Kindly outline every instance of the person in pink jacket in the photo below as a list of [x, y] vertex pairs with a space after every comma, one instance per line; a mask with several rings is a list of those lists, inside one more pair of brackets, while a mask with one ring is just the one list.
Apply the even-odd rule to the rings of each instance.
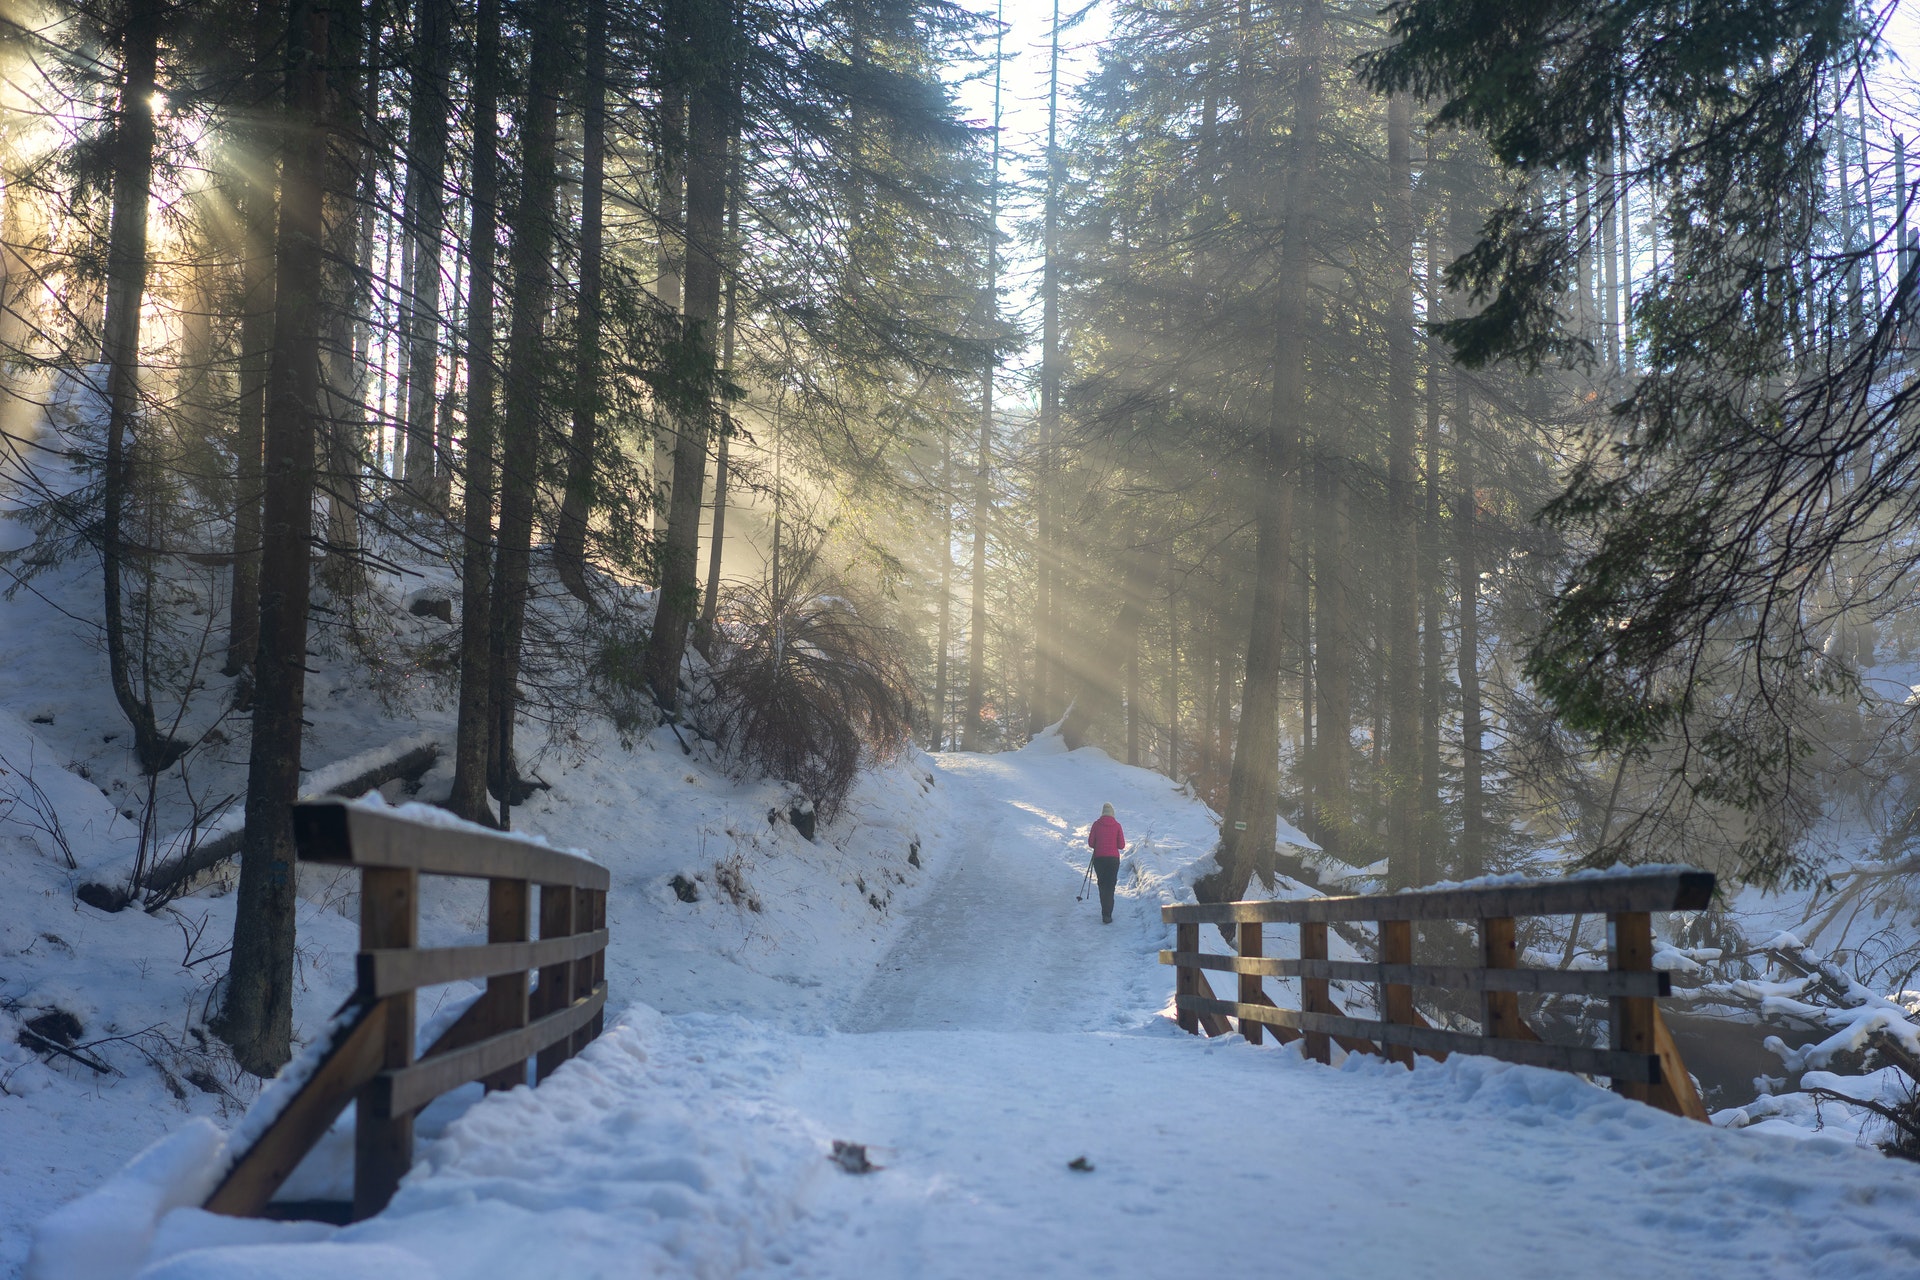
[[1098, 881], [1103, 923], [1112, 923], [1115, 891], [1120, 861], [1120, 854], [1126, 847], [1123, 829], [1114, 814], [1114, 807], [1109, 803], [1102, 806], [1102, 815], [1092, 823], [1086, 840], [1092, 851], [1092, 865]]

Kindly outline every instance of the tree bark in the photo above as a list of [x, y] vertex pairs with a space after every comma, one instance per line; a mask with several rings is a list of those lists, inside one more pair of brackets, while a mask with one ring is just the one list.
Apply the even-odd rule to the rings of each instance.
[[1322, 459], [1318, 537], [1316, 541], [1314, 663], [1318, 680], [1318, 720], [1315, 743], [1316, 763], [1315, 838], [1330, 851], [1345, 852], [1351, 847], [1355, 809], [1351, 794], [1351, 743], [1354, 634], [1350, 581], [1352, 566], [1350, 495], [1345, 458]]
[[449, 82], [452, 53], [452, 7], [449, 0], [418, 0], [418, 24], [411, 68], [405, 208], [410, 221], [406, 229], [410, 254], [407, 336], [404, 478], [406, 490], [416, 501], [435, 501], [435, 476], [445, 465], [436, 458], [435, 425], [437, 371], [442, 325], [440, 282], [446, 214], [445, 197], [448, 121], [451, 105]]
[[1411, 108], [1405, 95], [1396, 95], [1388, 102], [1389, 235], [1394, 275], [1388, 313], [1389, 521], [1388, 715], [1386, 776], [1389, 882], [1396, 889], [1421, 883], [1418, 822], [1420, 721], [1418, 518], [1416, 510], [1414, 272], [1413, 253], [1416, 233], [1411, 168]]
[[[730, 443], [736, 427], [729, 407], [720, 410], [720, 427], [715, 453], [713, 509], [708, 567], [702, 611], [696, 627], [696, 645], [704, 657], [712, 657], [717, 619], [719, 588], [723, 566], [730, 465]], [[738, 303], [737, 270], [728, 270], [724, 294], [725, 315], [721, 357], [721, 382], [731, 386], [734, 361]], [[727, 216], [727, 244], [738, 245], [739, 211], [739, 158], [736, 144], [728, 179]]]
[[487, 800], [487, 769], [492, 738], [490, 602], [493, 535], [494, 367], [493, 359], [498, 182], [498, 124], [500, 0], [478, 0], [471, 105], [474, 139], [471, 179], [470, 271], [468, 288], [466, 434], [464, 466], [460, 684], [455, 753], [455, 776], [449, 807], [463, 818], [492, 825], [495, 821]]
[[107, 368], [108, 419], [103, 477], [102, 552], [105, 620], [110, 682], [116, 701], [134, 731], [136, 757], [144, 773], [156, 774], [177, 760], [183, 748], [158, 729], [147, 695], [134, 687], [125, 622], [124, 578], [127, 556], [122, 530], [129, 496], [137, 487], [135, 421], [138, 408], [141, 312], [148, 271], [147, 230], [155, 138], [153, 107], [161, 8], [156, 0], [133, 0], [122, 33], [123, 79], [113, 150], [113, 197], [109, 233], [103, 355]]
[[563, 497], [553, 551], [557, 576], [570, 593], [583, 602], [590, 600], [586, 576], [585, 540], [595, 492], [595, 457], [598, 447], [598, 431], [604, 215], [606, 61], [606, 0], [586, 0], [586, 60], [583, 99], [580, 256], [572, 427]]
[[1478, 668], [1478, 624], [1477, 499], [1470, 395], [1463, 372], [1455, 371], [1455, 478], [1457, 495], [1454, 516], [1460, 609], [1457, 671], [1461, 692], [1462, 757], [1461, 832], [1457, 878], [1469, 878], [1484, 873], [1485, 843], [1483, 808], [1482, 704]]
[[678, 707], [678, 678], [697, 599], [697, 546], [708, 449], [713, 424], [722, 265], [726, 257], [725, 220], [729, 141], [734, 116], [730, 53], [733, 19], [731, 0], [689, 0], [689, 37], [700, 52], [698, 80], [688, 85], [687, 252], [685, 275], [684, 336], [691, 358], [690, 410], [679, 426], [674, 452], [672, 490], [655, 624], [646, 654], [645, 675], [656, 700], [669, 711]]
[[[239, 165], [243, 184], [239, 210], [243, 245], [236, 429], [235, 507], [228, 643], [224, 671], [230, 677], [249, 672], [258, 647], [264, 428], [274, 312], [276, 201], [275, 167], [265, 130], [256, 127], [243, 135], [252, 147]], [[260, 3], [255, 10], [252, 84], [255, 110], [263, 111], [275, 90], [275, 79], [266, 68], [278, 47], [281, 28], [271, 3]], [[242, 682], [243, 701], [250, 697], [248, 680]]]
[[[657, 299], [671, 316], [683, 314], [687, 249], [685, 220], [687, 121], [688, 104], [685, 85], [671, 85], [662, 91], [658, 227]], [[659, 416], [652, 445], [652, 525], [656, 538], [663, 537], [669, 523], [677, 432], [672, 424], [676, 414], [672, 409]], [[668, 39], [674, 39], [670, 23]]]
[[220, 1029], [243, 1069], [264, 1076], [273, 1074], [290, 1058], [296, 875], [291, 809], [298, 791], [308, 622], [315, 458], [320, 389], [320, 309], [324, 303], [322, 198], [326, 172], [329, 26], [349, 0], [292, 0], [288, 7], [286, 133], [276, 254], [274, 341], [268, 383], [259, 636], [244, 833], [232, 955]]
[[557, 137], [559, 99], [567, 50], [565, 0], [535, 0], [528, 20], [530, 42], [526, 111], [521, 130], [521, 185], [509, 266], [513, 289], [501, 425], [500, 505], [497, 554], [490, 615], [490, 657], [492, 692], [489, 719], [493, 732], [490, 770], [502, 828], [508, 827], [519, 781], [514, 759], [513, 739], [522, 643], [529, 594], [534, 503], [540, 456], [541, 371], [552, 292], [558, 174]]
[[1318, 163], [1322, 86], [1319, 59], [1324, 14], [1322, 0], [1303, 0], [1298, 31], [1299, 69], [1295, 89], [1292, 154], [1283, 206], [1281, 259], [1275, 285], [1273, 401], [1260, 455], [1253, 603], [1239, 726], [1216, 870], [1195, 884], [1196, 897], [1205, 902], [1239, 899], [1256, 869], [1268, 880], [1276, 848], [1279, 786], [1278, 762], [1281, 668], [1284, 656], [1284, 606], [1290, 562], [1296, 455], [1305, 424], [1305, 359], [1303, 344], [1308, 324], [1309, 229], [1313, 179]]

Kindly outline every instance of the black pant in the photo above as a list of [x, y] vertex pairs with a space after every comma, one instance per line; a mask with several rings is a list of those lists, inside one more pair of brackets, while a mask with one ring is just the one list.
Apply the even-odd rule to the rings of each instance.
[[1092, 864], [1098, 883], [1103, 920], [1111, 921], [1113, 912], [1116, 882], [1120, 863], [1120, 857], [1092, 857]]

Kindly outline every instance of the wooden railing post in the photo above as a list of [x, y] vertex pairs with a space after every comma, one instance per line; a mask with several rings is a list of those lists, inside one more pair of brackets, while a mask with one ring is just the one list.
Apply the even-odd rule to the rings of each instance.
[[[386, 1206], [412, 1161], [414, 1113], [386, 1114], [376, 1084], [359, 1089], [356, 1104], [353, 1215], [356, 1220], [374, 1215]], [[361, 873], [361, 950], [366, 951], [417, 946], [417, 870], [367, 867]], [[414, 1061], [415, 993], [409, 991], [383, 997], [386, 1010], [382, 1033], [381, 1066], [385, 1071], [408, 1066]]]
[[[495, 879], [489, 880], [488, 943], [513, 943], [530, 941], [531, 886], [527, 880]], [[487, 1003], [486, 1034], [493, 1034], [526, 1026], [529, 1019], [529, 975], [522, 970], [489, 978], [482, 1000]], [[483, 1085], [488, 1092], [509, 1089], [526, 1084], [525, 1061], [484, 1078]]]
[[[1651, 971], [1653, 954], [1651, 915], [1645, 912], [1625, 912], [1608, 915], [1609, 967], [1616, 972]], [[1611, 1001], [1610, 1048], [1619, 1051], [1650, 1054], [1657, 1053], [1655, 1000], [1643, 997], [1614, 997]], [[1651, 1098], [1651, 1086], [1615, 1078], [1612, 1088], [1624, 1096], [1645, 1102]]]
[[[1379, 960], [1384, 965], [1411, 965], [1413, 961], [1413, 926], [1411, 921], [1397, 920], [1378, 922]], [[1381, 1016], [1389, 1023], [1401, 1025], [1417, 1025], [1412, 986], [1404, 983], [1383, 982], [1380, 988]], [[1409, 1046], [1386, 1043], [1381, 1047], [1388, 1058], [1410, 1068], [1414, 1067], [1414, 1050]]]
[[[1256, 922], [1238, 924], [1237, 943], [1238, 954], [1244, 958], [1258, 958], [1264, 955], [1263, 924]], [[1238, 1003], [1253, 1005], [1261, 1003], [1263, 992], [1263, 980], [1260, 975], [1243, 973], [1238, 976]], [[1251, 1044], [1261, 1044], [1263, 1039], [1262, 1024], [1243, 1017], [1239, 1023], [1240, 1034]]]
[[[575, 932], [576, 893], [571, 886], [549, 885], [540, 887], [540, 937], [545, 938], [569, 935]], [[547, 1014], [564, 1008], [574, 1000], [573, 961], [541, 967], [535, 996], [539, 1013]], [[571, 1037], [556, 1042], [539, 1052], [536, 1058], [536, 1082], [543, 1081], [571, 1056]]]
[[[603, 890], [592, 890], [593, 913], [588, 925], [590, 929], [599, 930], [607, 928], [607, 893]], [[603, 985], [606, 979], [606, 951], [604, 947], [594, 954], [592, 962], [592, 974], [589, 984], [589, 989]], [[596, 1014], [590, 1025], [590, 1040], [602, 1034], [604, 1030], [604, 1010]]]
[[[584, 999], [591, 994], [595, 984], [594, 979], [595, 957], [587, 957], [571, 965], [569, 1003]], [[594, 891], [576, 886], [574, 890], [573, 920], [576, 932], [590, 932], [594, 927]], [[568, 1050], [568, 1057], [577, 1056], [593, 1039], [594, 1030], [591, 1024], [585, 1024], [571, 1035]]]
[[[1492, 1038], [1535, 1040], [1539, 1039], [1521, 1019], [1518, 994], [1511, 991], [1483, 990], [1481, 994], [1481, 1035]], [[1511, 970], [1519, 967], [1516, 924], [1514, 917], [1489, 917], [1480, 922], [1484, 968], [1491, 970]]]
[[[1176, 951], [1186, 953], [1195, 953], [1199, 951], [1199, 924], [1180, 923], [1176, 925]], [[1183, 965], [1176, 967], [1176, 996], [1198, 996], [1198, 971], [1190, 966]], [[1196, 1012], [1183, 1008], [1176, 1008], [1176, 1021], [1181, 1029], [1195, 1035], [1199, 1035], [1199, 1018]]]
[[[1301, 960], [1328, 960], [1328, 925], [1324, 922], [1307, 921], [1299, 924], [1299, 954]], [[1332, 1006], [1329, 982], [1324, 978], [1301, 977], [1302, 1006], [1306, 1012], [1328, 1013]], [[1306, 1056], [1323, 1064], [1331, 1063], [1331, 1040], [1327, 1032], [1307, 1030], [1304, 1036]]]

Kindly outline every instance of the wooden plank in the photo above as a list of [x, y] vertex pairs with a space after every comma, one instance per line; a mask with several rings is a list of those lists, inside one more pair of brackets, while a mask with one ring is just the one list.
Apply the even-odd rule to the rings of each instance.
[[587, 958], [607, 945], [608, 935], [604, 928], [589, 932], [539, 940], [423, 949], [388, 949], [361, 952], [358, 957], [359, 993], [364, 1000], [446, 983], [479, 979]]
[[[1263, 956], [1263, 926], [1258, 922], [1237, 925], [1237, 949], [1240, 957], [1257, 959]], [[1258, 1003], [1263, 993], [1261, 976], [1242, 972], [1238, 976], [1238, 999], [1240, 1003]], [[1262, 1043], [1262, 1024], [1256, 1021], [1242, 1021], [1239, 1028], [1242, 1035], [1250, 1044]]]
[[[1413, 947], [1413, 924], [1407, 921], [1386, 921], [1379, 925], [1379, 968], [1383, 971], [1391, 967], [1412, 967]], [[1385, 1021], [1401, 1025], [1415, 1025], [1416, 1016], [1412, 984], [1404, 982], [1381, 981], [1377, 985], [1382, 1015]], [[1414, 1066], [1414, 1050], [1409, 1046], [1388, 1043], [1384, 1049], [1388, 1058], [1409, 1068]]]
[[[572, 885], [542, 884], [540, 888], [540, 934], [542, 939], [565, 936], [574, 933], [576, 900]], [[574, 962], [560, 961], [540, 968], [538, 985], [533, 994], [535, 1015], [546, 1015], [568, 1006], [575, 999], [573, 980]], [[536, 1063], [535, 1082], [543, 1081], [572, 1055], [570, 1042], [562, 1040], [550, 1044], [539, 1052]]]
[[1671, 995], [1671, 976], [1664, 971], [1618, 972], [1607, 970], [1556, 970], [1523, 968], [1493, 970], [1464, 966], [1424, 964], [1388, 964], [1358, 961], [1307, 961], [1273, 957], [1243, 960], [1235, 956], [1162, 950], [1158, 953], [1162, 964], [1283, 978], [1312, 977], [1344, 981], [1477, 991], [1492, 990], [1525, 993], [1559, 993], [1604, 998], [1621, 995], [1661, 998]]
[[[1197, 1017], [1178, 1003], [1181, 996], [1197, 996], [1197, 984], [1199, 980], [1199, 969], [1189, 966], [1176, 967], [1176, 1005], [1178, 1026], [1190, 1034], [1199, 1034]], [[1179, 923], [1176, 927], [1176, 947], [1181, 952], [1190, 954], [1198, 952], [1199, 925], [1192, 923]]]
[[[372, 1216], [385, 1207], [413, 1160], [413, 1114], [382, 1112], [371, 1106], [371, 1083], [359, 1093], [355, 1129], [354, 1215], [357, 1220]], [[363, 951], [416, 946], [418, 872], [411, 869], [372, 867], [361, 870], [360, 932]], [[380, 1001], [388, 1009], [384, 1025], [382, 1065], [387, 1070], [404, 1068], [414, 1060], [415, 995], [410, 991], [389, 996]]]
[[292, 814], [302, 861], [407, 869], [427, 874], [483, 878], [524, 879], [539, 883], [604, 890], [611, 886], [608, 869], [585, 858], [504, 834], [466, 827], [443, 827], [418, 822], [334, 798], [297, 803]]
[[385, 1114], [410, 1113], [460, 1085], [498, 1073], [555, 1044], [565, 1043], [578, 1028], [592, 1021], [604, 1006], [606, 990], [602, 985], [582, 1000], [514, 1030], [503, 1032], [445, 1055], [377, 1075], [368, 1088], [375, 1098], [374, 1109]]
[[1655, 1046], [1661, 1065], [1661, 1081], [1650, 1087], [1652, 1105], [1676, 1115], [1706, 1123], [1711, 1122], [1694, 1082], [1685, 1065], [1676, 1042], [1656, 1005], [1654, 1011]]
[[232, 1216], [258, 1216], [320, 1137], [324, 1135], [360, 1089], [382, 1070], [385, 1050], [387, 1006], [361, 1004], [358, 1015], [341, 1029], [319, 1067], [254, 1143], [241, 1154], [202, 1207], [211, 1212]]
[[1475, 920], [1493, 917], [1696, 910], [1710, 906], [1715, 880], [1711, 873], [1685, 870], [1578, 877], [1471, 888], [1426, 889], [1393, 894], [1319, 898], [1300, 901], [1251, 901], [1163, 906], [1162, 913], [1165, 922], [1207, 924], [1337, 922], [1452, 919]]
[[[530, 936], [531, 885], [524, 879], [494, 879], [489, 882], [488, 938], [491, 943], [526, 942]], [[491, 977], [481, 1002], [487, 1009], [485, 1034], [497, 1034], [526, 1026], [529, 1021], [530, 974], [523, 970]], [[519, 1061], [482, 1078], [485, 1089], [490, 1092], [525, 1085], [527, 1077], [525, 1061]]]
[[[1328, 951], [1328, 926], [1323, 921], [1307, 921], [1299, 926], [1299, 952], [1301, 961], [1326, 960]], [[1328, 982], [1325, 978], [1303, 977], [1300, 982], [1303, 1007], [1311, 1013], [1331, 1014]], [[1307, 1057], [1324, 1064], [1331, 1063], [1331, 1042], [1326, 1032], [1303, 1026], [1302, 1030], [1306, 1032], [1304, 1052]]]
[[[1223, 1015], [1212, 1013], [1199, 1013], [1197, 1017], [1200, 1030], [1208, 1037], [1218, 1037], [1233, 1034], [1236, 1028], [1231, 1019]], [[1205, 999], [1216, 999], [1217, 995], [1203, 974], [1196, 970], [1192, 973], [1196, 986], [1196, 994]]]
[[[1653, 952], [1651, 917], [1647, 912], [1615, 912], [1608, 915], [1609, 967], [1617, 971], [1645, 971], [1651, 969]], [[1655, 1020], [1658, 1006], [1651, 1000], [1633, 997], [1616, 997], [1610, 1002], [1611, 1016], [1610, 1049], [1638, 1054], [1654, 1054], [1656, 1050]], [[1646, 1082], [1616, 1078], [1613, 1085], [1617, 1092], [1643, 1102], [1651, 1100]]]
[[1659, 1056], [1519, 1040], [1490, 1040], [1475, 1034], [1308, 1012], [1183, 997], [1196, 1014], [1209, 1012], [1262, 1021], [1269, 1026], [1286, 1026], [1311, 1034], [1315, 1032], [1407, 1045], [1425, 1054], [1468, 1053], [1534, 1066], [1650, 1083], [1658, 1081], [1660, 1070]]
[[[1521, 1017], [1517, 993], [1490, 985], [1482, 988], [1481, 1019], [1483, 1034], [1496, 1038], [1539, 1041], [1540, 1037]], [[1517, 931], [1513, 917], [1491, 917], [1480, 921], [1483, 960], [1488, 973], [1516, 970], [1518, 964]]]

